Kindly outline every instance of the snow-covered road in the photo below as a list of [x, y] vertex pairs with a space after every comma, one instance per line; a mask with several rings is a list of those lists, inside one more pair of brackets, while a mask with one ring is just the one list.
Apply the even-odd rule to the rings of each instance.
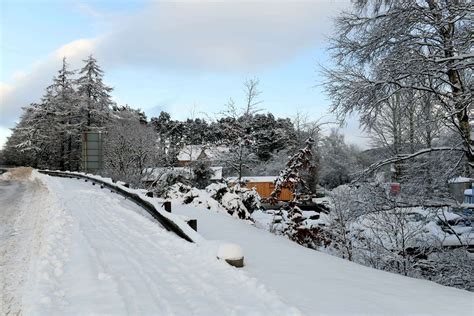
[[39, 209], [44, 209], [44, 196], [48, 194], [45, 186], [38, 180], [29, 178], [30, 169], [25, 172], [20, 171], [13, 174], [13, 179], [6, 177], [0, 180], [0, 295], [0, 314], [21, 315], [22, 307], [22, 297], [29, 285], [29, 267], [35, 264], [36, 254], [40, 246], [46, 219], [46, 212], [34, 212], [30, 207], [34, 205]]
[[[24, 231], [22, 238], [9, 242], [10, 246], [4, 249], [16, 260], [20, 260], [14, 250], [26, 240], [30, 240], [29, 253], [22, 257], [28, 259], [20, 269], [2, 265], [2, 275], [20, 277], [26, 286], [20, 286], [14, 282], [5, 283], [2, 291], [5, 297], [2, 302], [15, 301], [15, 308], [4, 307], [5, 311], [14, 314], [20, 311], [26, 314], [93, 314], [176, 315], [261, 315], [265, 314], [280, 315], [299, 314], [297, 310], [283, 303], [277, 294], [270, 292], [254, 278], [249, 277], [245, 272], [231, 267], [215, 258], [211, 251], [204, 246], [189, 243], [170, 233], [148, 218], [138, 206], [113, 193], [79, 180], [48, 177], [44, 175], [37, 175], [27, 180], [12, 180], [7, 185], [10, 189], [21, 194], [38, 194], [36, 200], [28, 199], [21, 195], [17, 196], [16, 201], [25, 204], [36, 201], [27, 208], [9, 207], [8, 218]], [[23, 226], [11, 215], [12, 210], [25, 217], [39, 216], [42, 220], [32, 220], [30, 225]], [[4, 200], [11, 200], [11, 194], [2, 194]], [[25, 189], [33, 183], [38, 186]], [[2, 233], [2, 246], [5, 237]]]

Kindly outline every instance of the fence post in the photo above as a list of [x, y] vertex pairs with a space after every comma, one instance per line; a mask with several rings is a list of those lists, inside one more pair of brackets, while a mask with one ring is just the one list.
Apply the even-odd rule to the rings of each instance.
[[186, 221], [189, 226], [195, 231], [197, 232], [197, 219], [189, 219]]

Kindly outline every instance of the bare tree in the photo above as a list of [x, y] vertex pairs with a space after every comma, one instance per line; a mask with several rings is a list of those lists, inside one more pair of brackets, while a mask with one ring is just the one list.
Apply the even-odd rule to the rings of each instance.
[[259, 81], [256, 77], [252, 79], [247, 79], [244, 84], [245, 101], [245, 105], [243, 111], [243, 117], [249, 117], [263, 110], [257, 107], [264, 101], [258, 99], [262, 92], [258, 89]]
[[[131, 183], [138, 186], [145, 175], [146, 170], [151, 167], [155, 167], [158, 159], [157, 154], [158, 151], [157, 146], [156, 135], [151, 127], [146, 124], [140, 122], [134, 117], [127, 116], [113, 121], [107, 127], [107, 135], [105, 139], [104, 152], [104, 174], [120, 180]], [[127, 114], [122, 112], [122, 116]]]
[[[472, 22], [470, 18], [474, 10], [474, 4], [468, 0], [449, 0], [445, 1], [427, 0], [375, 1], [359, 0], [355, 1], [354, 12], [345, 12], [336, 20], [337, 34], [332, 40], [332, 50], [337, 66], [332, 69], [324, 69], [327, 80], [325, 84], [328, 93], [333, 101], [333, 110], [342, 118], [354, 111], [359, 113], [362, 125], [367, 126], [371, 125], [386, 102], [398, 94], [408, 91], [429, 98], [433, 106], [431, 110], [441, 114], [427, 116], [457, 133], [462, 141], [454, 148], [436, 148], [428, 147], [412, 153], [410, 157], [414, 157], [432, 152], [456, 150], [462, 151], [471, 170], [474, 165], [474, 146], [471, 137], [472, 126], [469, 120], [473, 113], [472, 101], [472, 68], [474, 64], [474, 56], [472, 52]], [[410, 156], [403, 155], [403, 160]]]

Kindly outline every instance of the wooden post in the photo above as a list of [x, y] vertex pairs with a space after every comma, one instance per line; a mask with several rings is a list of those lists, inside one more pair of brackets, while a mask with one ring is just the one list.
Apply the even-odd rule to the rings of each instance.
[[187, 224], [194, 230], [197, 231], [197, 219], [190, 219], [186, 220]]
[[171, 201], [165, 201], [163, 204], [163, 206], [165, 210], [166, 211], [170, 213], [171, 213]]

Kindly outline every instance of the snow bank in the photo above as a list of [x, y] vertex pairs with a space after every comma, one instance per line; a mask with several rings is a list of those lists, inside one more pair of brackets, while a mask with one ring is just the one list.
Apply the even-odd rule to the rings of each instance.
[[229, 187], [225, 184], [221, 183], [214, 183], [201, 190], [179, 183], [172, 185], [167, 193], [167, 197], [181, 202], [182, 204], [186, 204], [218, 212], [226, 213], [234, 217], [244, 219], [251, 219], [250, 213], [260, 208], [260, 198], [257, 192], [252, 189], [242, 188], [238, 186]]
[[227, 240], [244, 246], [246, 265], [242, 270], [261, 281], [307, 315], [352, 315], [359, 314], [388, 315], [413, 315], [417, 314], [432, 315], [469, 315], [472, 311], [472, 293], [458, 289], [445, 287], [432, 282], [411, 278], [366, 267], [316, 251], [302, 247], [287, 239], [270, 233], [223, 214], [209, 212], [193, 207], [177, 204], [174, 208], [177, 213], [199, 219], [201, 233], [207, 240]]

